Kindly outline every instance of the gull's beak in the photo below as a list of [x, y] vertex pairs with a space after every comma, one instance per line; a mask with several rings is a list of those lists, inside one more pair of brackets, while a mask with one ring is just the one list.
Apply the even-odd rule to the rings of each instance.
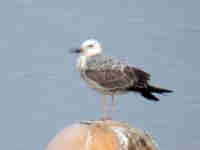
[[72, 48], [71, 50], [70, 48], [70, 53], [82, 53], [83, 51], [83, 49], [81, 48]]

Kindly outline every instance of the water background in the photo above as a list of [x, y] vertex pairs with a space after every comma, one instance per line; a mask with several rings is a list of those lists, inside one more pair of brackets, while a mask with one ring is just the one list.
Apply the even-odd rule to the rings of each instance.
[[79, 75], [74, 66], [76, 62], [76, 56], [67, 53], [70, 48], [79, 46], [81, 42], [89, 38], [97, 38], [103, 45], [105, 55], [113, 56], [127, 59], [129, 63], [143, 69], [152, 75], [151, 83], [175, 90], [175, 92], [169, 96], [162, 96], [160, 103], [154, 103], [147, 101], [138, 95], [130, 94], [116, 97], [116, 103], [114, 119], [127, 122], [139, 128], [149, 131], [157, 140], [162, 150], [176, 150], [199, 149], [200, 145], [199, 117], [200, 113], [200, 94], [199, 90], [200, 80], [200, 21], [199, 17], [200, 11], [200, 2], [193, 0], [164, 0], [166, 1], [154, 0], [149, 1], [141, 0], [110, 0], [92, 1], [86, 0], [82, 1], [74, 0], [2, 0], [0, 3], [0, 66], [1, 70], [0, 77], [0, 116], [1, 120], [0, 129], [0, 149], [15, 150], [43, 150], [48, 142], [59, 131], [70, 124], [77, 123], [82, 120], [88, 120], [99, 119], [103, 114], [103, 97], [90, 89], [81, 81]]

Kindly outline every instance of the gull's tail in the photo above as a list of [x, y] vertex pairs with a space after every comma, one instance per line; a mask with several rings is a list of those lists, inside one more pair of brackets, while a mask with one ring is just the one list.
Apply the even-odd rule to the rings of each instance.
[[137, 92], [139, 93], [145, 98], [149, 100], [155, 101], [159, 101], [159, 98], [154, 95], [154, 93], [157, 94], [161, 94], [161, 95], [166, 93], [170, 93], [174, 91], [167, 89], [154, 86], [148, 84], [144, 87], [134, 87], [134, 86], [127, 89], [129, 91]]
[[142, 96], [150, 100], [159, 101], [159, 98], [152, 94], [154, 93], [159, 94], [170, 93], [174, 91], [163, 88], [155, 87], [157, 86], [148, 85], [147, 88], [142, 89], [138, 92], [140, 92]]

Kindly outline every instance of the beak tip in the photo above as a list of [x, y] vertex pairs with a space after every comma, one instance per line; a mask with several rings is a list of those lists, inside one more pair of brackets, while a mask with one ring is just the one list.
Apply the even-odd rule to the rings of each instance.
[[71, 53], [81, 53], [82, 51], [82, 49], [80, 48], [72, 48], [68, 51]]

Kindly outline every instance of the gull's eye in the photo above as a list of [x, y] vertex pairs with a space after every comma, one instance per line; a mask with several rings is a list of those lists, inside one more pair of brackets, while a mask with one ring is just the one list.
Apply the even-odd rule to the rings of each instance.
[[87, 46], [90, 47], [90, 48], [94, 46], [91, 44]]

